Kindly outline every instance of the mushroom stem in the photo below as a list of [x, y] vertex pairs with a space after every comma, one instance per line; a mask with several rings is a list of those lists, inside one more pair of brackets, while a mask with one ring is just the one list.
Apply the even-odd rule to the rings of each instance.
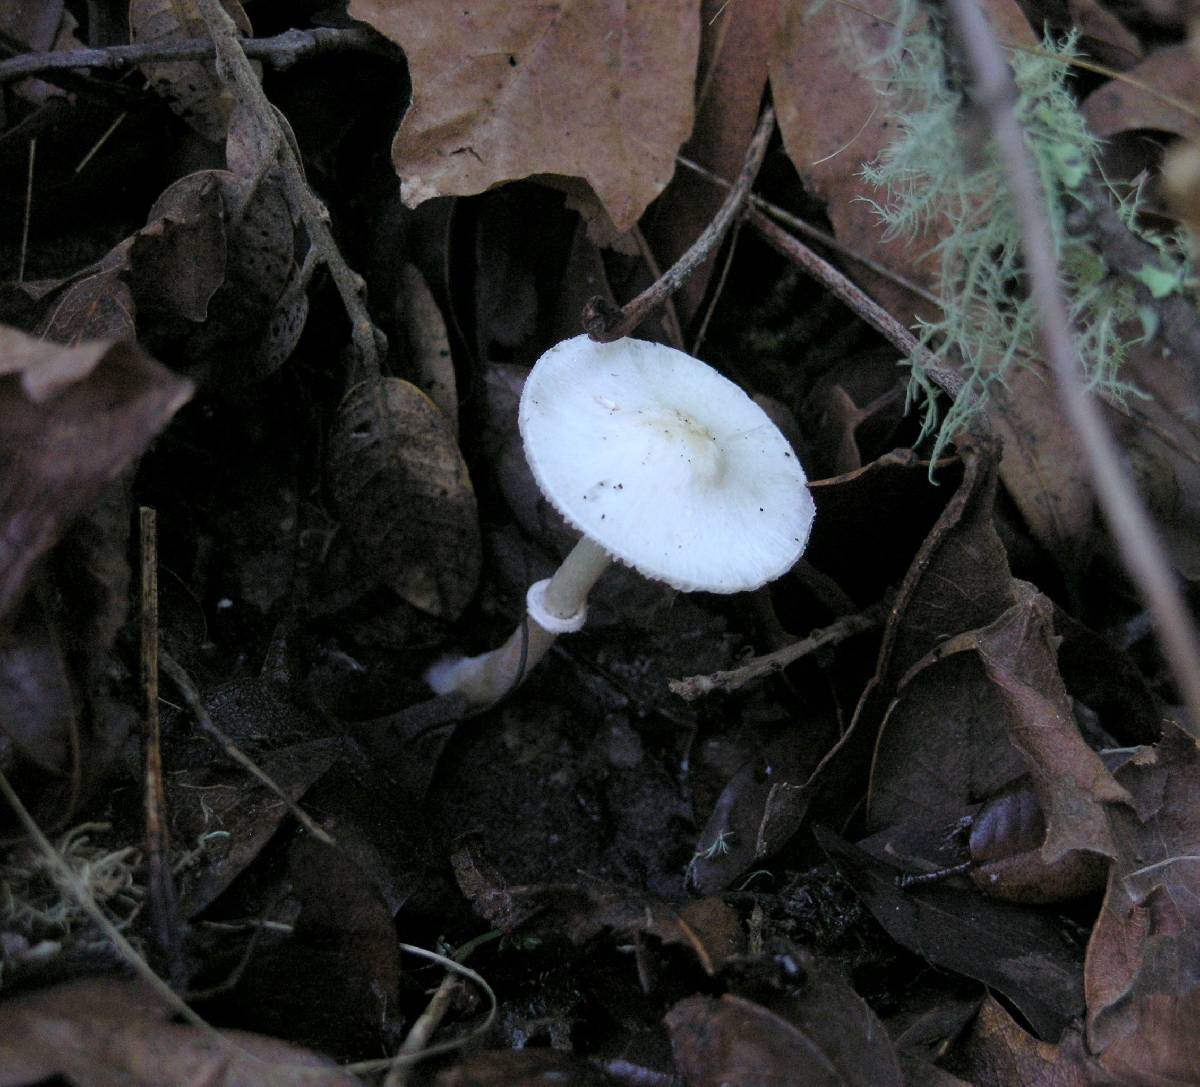
[[587, 594], [612, 560], [610, 555], [585, 535], [578, 542], [549, 581], [538, 582], [529, 590], [527, 615], [501, 647], [482, 655], [439, 661], [426, 672], [426, 680], [437, 694], [459, 693], [476, 705], [487, 705], [495, 702], [517, 686], [546, 654], [559, 634], [581, 628], [586, 614]]
[[545, 589], [543, 603], [550, 614], [562, 620], [571, 620], [585, 607], [588, 594], [601, 575], [612, 562], [612, 556], [587, 536], [583, 536], [564, 560]]

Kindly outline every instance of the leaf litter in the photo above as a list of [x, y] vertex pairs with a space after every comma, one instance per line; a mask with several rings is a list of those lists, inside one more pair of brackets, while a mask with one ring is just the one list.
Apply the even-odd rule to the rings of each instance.
[[[575, 534], [542, 496], [525, 463], [515, 414], [527, 368], [601, 296], [613, 308], [645, 289], [695, 242], [727, 195], [769, 94], [781, 129], [755, 181], [755, 208], [781, 209], [902, 324], [938, 320], [939, 252], [955, 222], [920, 238], [885, 237], [866, 173], [899, 132], [883, 57], [908, 8], [661, 1], [615, 14], [605, 5], [351, 3], [349, 14], [382, 32], [371, 48], [332, 25], [325, 54], [296, 62], [271, 35], [312, 32], [296, 12], [213, 0], [102, 1], [0, 15], [9, 54], [135, 45], [136, 74], [42, 68], [5, 99], [0, 250], [0, 768], [69, 867], [53, 865], [6, 815], [0, 868], [0, 1084], [350, 1083], [1149, 1084], [1197, 1082], [1196, 747], [1136, 591], [1096, 518], [1086, 465], [1036, 357], [1014, 372], [938, 460], [904, 396], [897, 349], [871, 333], [860, 301], [832, 298], [781, 262], [743, 222], [638, 334], [683, 340], [758, 398], [809, 467], [818, 514], [810, 549], [789, 575], [748, 598], [677, 597], [620, 568], [604, 576], [588, 623], [499, 706], [472, 711], [425, 688], [424, 669], [447, 652], [489, 649], [523, 614], [525, 589], [569, 550]], [[1195, 582], [1198, 437], [1186, 345], [1198, 326], [1182, 238], [1155, 188], [1161, 131], [1194, 140], [1193, 59], [1182, 28], [1157, 6], [986, 2], [1002, 39], [1030, 50], [1043, 23], [1078, 31], [1103, 64], [1073, 67], [1065, 85], [1105, 147], [1104, 170], [1130, 201], [1090, 244], [1110, 278], [1132, 277], [1142, 334], [1111, 416], [1181, 576]], [[149, 649], [159, 637], [197, 702], [161, 684], [162, 738], [144, 751]], [[132, 954], [167, 973], [154, 916], [180, 938], [184, 1006], [128, 978]], [[130, 529], [140, 506], [157, 511], [158, 601], [138, 599], [148, 560]], [[174, 896], [147, 877], [145, 819], [167, 833]], [[129, 942], [119, 954], [74, 894], [82, 885]], [[143, 760], [161, 764], [167, 789], [145, 814]], [[465, 976], [408, 956], [412, 947], [468, 964]], [[668, 681], [719, 676], [688, 703]], [[144, 164], [124, 188], [111, 185], [131, 147]], [[965, 147], [983, 139], [966, 110], [952, 118]], [[761, 659], [827, 632], [766, 670]], [[229, 743], [193, 723], [197, 704]], [[239, 69], [240, 40], [264, 62]], [[403, 1052], [390, 1071], [364, 1060]], [[456, 1050], [482, 1030], [485, 1049]]]

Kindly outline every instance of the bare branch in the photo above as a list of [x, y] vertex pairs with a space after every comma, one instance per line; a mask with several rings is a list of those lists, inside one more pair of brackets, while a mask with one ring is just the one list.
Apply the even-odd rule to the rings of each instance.
[[1200, 642], [1168, 558], [1095, 401], [1086, 388], [1065, 301], [1060, 288], [1048, 219], [1034, 166], [1014, 106], [1018, 93], [1003, 52], [977, 0], [949, 0], [948, 8], [958, 30], [975, 87], [975, 98], [986, 116], [1005, 171], [1022, 228], [1024, 256], [1030, 291], [1036, 303], [1042, 347], [1055, 377], [1064, 410], [1083, 447], [1099, 506], [1117, 543], [1126, 568], [1144, 598], [1187, 709], [1190, 729], [1200, 728]]
[[381, 373], [380, 356], [385, 349], [383, 334], [374, 326], [365, 303], [365, 282], [345, 261], [332, 235], [329, 213], [307, 183], [302, 166], [295, 150], [280, 128], [274, 109], [267, 98], [245, 52], [233, 21], [217, 0], [198, 0], [198, 9], [216, 48], [216, 71], [223, 81], [234, 89], [239, 100], [252, 112], [260, 126], [272, 135], [289, 200], [301, 216], [313, 246], [321, 260], [328, 268], [351, 322], [351, 333], [359, 362], [369, 378], [377, 379]]
[[628, 334], [655, 311], [690, 278], [718, 246], [738, 215], [743, 210], [763, 159], [775, 125], [775, 112], [768, 105], [763, 111], [757, 128], [749, 144], [743, 166], [726, 199], [712, 220], [692, 245], [671, 268], [644, 292], [622, 307], [615, 307], [601, 296], [594, 296], [585, 307], [581, 323], [591, 338], [600, 342], [610, 342]]
[[[214, 58], [218, 50], [210, 39], [198, 38], [168, 43], [146, 42], [105, 47], [26, 53], [0, 61], [0, 83], [57, 72], [82, 69], [105, 70], [123, 70], [143, 63]], [[358, 25], [350, 27], [300, 29], [294, 28], [273, 37], [243, 40], [242, 47], [249, 58], [263, 61], [280, 70], [285, 69], [306, 58], [330, 52], [351, 50], [393, 52], [394, 47], [369, 27]]]
[[882, 626], [891, 604], [882, 601], [862, 612], [841, 617], [833, 623], [773, 652], [753, 658], [737, 668], [707, 674], [700, 674], [669, 681], [670, 691], [687, 701], [694, 701], [716, 690], [728, 691], [736, 689], [753, 680], [781, 672], [787, 665], [826, 646], [837, 644], [855, 635]]
[[[958, 397], [966, 383], [959, 373], [936, 360], [919, 342], [913, 334], [841, 272], [798, 239], [788, 233], [761, 211], [752, 208], [747, 214], [747, 220], [773, 248], [790, 260], [828, 289], [849, 308], [905, 355], [918, 360], [931, 379], [950, 396]], [[986, 417], [980, 416], [978, 425], [986, 426]]]

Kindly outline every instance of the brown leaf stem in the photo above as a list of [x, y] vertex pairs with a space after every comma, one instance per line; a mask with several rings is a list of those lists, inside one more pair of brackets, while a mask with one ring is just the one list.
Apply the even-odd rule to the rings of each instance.
[[148, 883], [150, 914], [154, 936], [164, 957], [172, 987], [181, 992], [186, 982], [175, 890], [170, 860], [170, 843], [160, 740], [159, 697], [159, 650], [156, 511], [142, 506], [139, 510], [140, 547], [140, 645], [141, 677], [144, 702], [144, 769]]
[[[83, 69], [104, 70], [122, 70], [143, 63], [192, 60], [216, 57], [217, 49], [212, 40], [205, 37], [167, 43], [148, 42], [102, 47], [25, 53], [0, 61], [0, 83], [62, 71]], [[393, 52], [393, 46], [367, 26], [357, 25], [350, 27], [320, 27], [309, 29], [294, 28], [272, 37], [242, 40], [242, 48], [250, 59], [264, 61], [276, 69], [283, 70], [306, 58], [332, 52], [359, 50]]]
[[[936, 361], [910, 331], [843, 274], [802, 242], [784, 230], [764, 213], [752, 208], [747, 212], [747, 220], [770, 245], [832, 292], [835, 296], [906, 356], [918, 359], [930, 378], [951, 397], [957, 396], [966, 384], [960, 373]], [[986, 426], [986, 416], [978, 416], [978, 425]]]
[[380, 356], [386, 349], [386, 339], [373, 323], [365, 303], [365, 281], [345, 262], [329, 228], [329, 212], [308, 185], [296, 150], [281, 130], [273, 107], [267, 98], [244, 50], [235, 25], [218, 0], [197, 0], [197, 7], [216, 48], [216, 70], [221, 79], [235, 90], [238, 98], [253, 113], [264, 130], [271, 134], [289, 201], [301, 216], [314, 249], [329, 270], [351, 323], [351, 333], [359, 363], [368, 378], [378, 379], [381, 373]]
[[[768, 215], [777, 222], [798, 234], [804, 235], [826, 248], [843, 256], [934, 305], [941, 306], [941, 300], [933, 293], [887, 266], [847, 245], [828, 232], [817, 227], [777, 205], [752, 192], [748, 198], [750, 208]], [[677, 155], [677, 162], [707, 180], [727, 190], [732, 186], [731, 182], [696, 162], [682, 155]]]
[[770, 105], [762, 113], [757, 127], [748, 147], [743, 165], [725, 200], [710, 223], [679, 260], [648, 288], [624, 306], [616, 307], [601, 296], [594, 296], [584, 307], [582, 326], [592, 339], [601, 342], [610, 342], [628, 334], [661, 306], [707, 261], [745, 206], [775, 127], [775, 113]]
[[1013, 109], [1018, 93], [1003, 52], [977, 0], [950, 0], [949, 8], [975, 88], [975, 100], [985, 116], [1003, 164], [1022, 229], [1024, 255], [1030, 294], [1035, 299], [1042, 347], [1056, 380], [1063, 408], [1084, 449], [1098, 503], [1117, 544], [1128, 573], [1140, 591], [1155, 622], [1165, 656], [1177, 682], [1193, 731], [1200, 725], [1200, 642], [1170, 563], [1101, 414], [1084, 381], [1068, 313], [1060, 287], [1047, 216], [1022, 127]]

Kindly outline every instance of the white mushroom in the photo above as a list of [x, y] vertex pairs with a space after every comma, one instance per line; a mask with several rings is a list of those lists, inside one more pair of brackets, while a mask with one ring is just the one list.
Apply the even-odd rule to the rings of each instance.
[[582, 335], [555, 345], [539, 359], [526, 381], [520, 403], [519, 423], [529, 464], [541, 491], [583, 536], [551, 579], [533, 584], [527, 595], [528, 618], [500, 648], [479, 656], [441, 661], [425, 677], [438, 694], [460, 693], [476, 704], [492, 703], [513, 688], [546, 653], [557, 635], [577, 631], [585, 622], [587, 593], [614, 558], [680, 590], [728, 593], [756, 589], [786, 572], [804, 552], [815, 511], [804, 473], [790, 445], [769, 418], [742, 390], [701, 361], [671, 348], [631, 338], [599, 344]]

